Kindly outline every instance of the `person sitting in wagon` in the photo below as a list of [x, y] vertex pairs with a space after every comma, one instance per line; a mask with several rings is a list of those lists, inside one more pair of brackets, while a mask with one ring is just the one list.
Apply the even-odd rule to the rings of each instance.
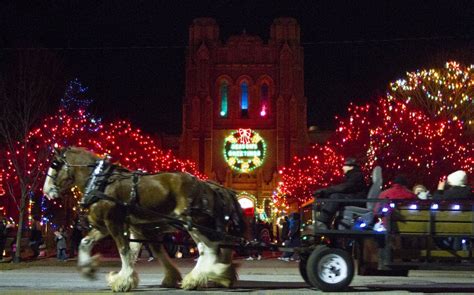
[[416, 195], [407, 188], [408, 184], [408, 182], [404, 176], [400, 175], [398, 176], [397, 176], [393, 179], [391, 187], [381, 192], [380, 196], [379, 194], [379, 199], [401, 200], [412, 199], [417, 199]]
[[423, 200], [427, 200], [431, 198], [430, 192], [428, 190], [425, 185], [419, 184], [415, 184], [412, 190], [412, 192], [416, 195], [418, 199]]
[[[327, 198], [336, 200], [345, 199], [365, 199], [367, 196], [367, 188], [362, 171], [361, 171], [357, 162], [354, 158], [347, 158], [344, 163], [342, 169], [344, 173], [344, 181], [337, 185], [315, 191], [314, 195], [323, 198]], [[325, 229], [329, 228], [335, 216], [336, 212], [345, 206], [350, 205], [356, 206], [358, 204], [339, 202], [325, 202], [322, 207], [319, 215], [317, 218], [316, 226], [321, 229]]]
[[[438, 200], [464, 200], [473, 199], [474, 195], [473, 195], [471, 187], [467, 183], [467, 174], [464, 170], [459, 170], [448, 175], [447, 180], [443, 179], [438, 183], [438, 188], [433, 195], [433, 199]], [[467, 250], [469, 248], [466, 242], [462, 242], [468, 239], [464, 237], [445, 237], [443, 238], [435, 238], [435, 242], [438, 247], [442, 249], [453, 250], [458, 251], [464, 248]], [[448, 187], [445, 186], [447, 182]]]
[[[381, 192], [378, 199], [401, 200], [413, 200], [418, 198], [413, 192], [408, 189], [408, 182], [404, 176], [398, 174], [392, 181], [391, 187]], [[379, 213], [382, 208], [384, 204], [382, 203], [377, 203], [374, 209], [374, 213]]]
[[[470, 199], [474, 198], [471, 187], [467, 183], [467, 174], [464, 170], [459, 170], [448, 175], [447, 180], [442, 180], [439, 182], [437, 190], [433, 193], [433, 199], [451, 199], [455, 200], [464, 199]], [[448, 185], [448, 188], [446, 188], [446, 181]]]

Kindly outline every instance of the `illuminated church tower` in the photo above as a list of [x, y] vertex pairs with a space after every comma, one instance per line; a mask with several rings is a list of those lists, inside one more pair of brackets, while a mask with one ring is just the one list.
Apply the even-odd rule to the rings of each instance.
[[268, 210], [272, 194], [277, 185], [278, 178], [277, 169], [290, 163], [293, 156], [303, 152], [308, 142], [306, 112], [307, 99], [304, 95], [304, 62], [303, 49], [300, 44], [300, 27], [294, 18], [279, 18], [274, 20], [270, 30], [270, 39], [266, 44], [260, 37], [249, 35], [244, 32], [240, 35], [232, 36], [225, 42], [219, 39], [219, 26], [213, 18], [199, 18], [194, 20], [189, 29], [189, 43], [186, 55], [186, 84], [183, 111], [183, 132], [180, 144], [181, 156], [195, 161], [201, 170], [212, 179], [236, 190], [256, 207]]

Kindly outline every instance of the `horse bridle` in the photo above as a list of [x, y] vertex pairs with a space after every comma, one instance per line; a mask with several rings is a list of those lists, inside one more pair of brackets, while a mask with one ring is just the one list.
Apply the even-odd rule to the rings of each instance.
[[50, 191], [55, 190], [58, 194], [58, 185], [56, 182], [58, 176], [60, 171], [63, 167], [64, 166], [67, 173], [67, 177], [66, 177], [65, 181], [68, 181], [73, 182], [75, 178], [74, 177], [74, 176], [69, 168], [74, 167], [94, 167], [94, 164], [71, 164], [67, 161], [66, 157], [66, 153], [71, 149], [67, 147], [58, 155], [54, 158], [50, 166], [50, 168], [51, 168], [56, 171], [56, 175], [55, 176], [48, 174], [46, 176], [52, 178], [53, 182], [54, 188], [51, 188]]

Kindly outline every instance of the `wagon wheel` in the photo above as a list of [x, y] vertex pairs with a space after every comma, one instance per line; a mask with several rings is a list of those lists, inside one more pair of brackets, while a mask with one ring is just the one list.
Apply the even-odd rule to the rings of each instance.
[[306, 268], [308, 279], [312, 286], [316, 287], [325, 292], [343, 291], [351, 282], [354, 276], [354, 263], [350, 254], [342, 249], [334, 248], [330, 248], [326, 246], [318, 246], [309, 256]]
[[308, 285], [312, 285], [311, 284], [308, 278], [306, 267], [307, 267], [308, 257], [307, 255], [300, 255], [299, 270], [300, 274], [304, 280]]

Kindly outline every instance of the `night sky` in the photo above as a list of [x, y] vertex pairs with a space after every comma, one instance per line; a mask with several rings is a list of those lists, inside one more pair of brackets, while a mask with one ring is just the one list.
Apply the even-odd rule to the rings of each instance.
[[[300, 24], [305, 55], [305, 93], [308, 98], [308, 125], [316, 125], [326, 130], [335, 127], [334, 115], [343, 115], [349, 102], [370, 102], [385, 92], [388, 82], [403, 76], [406, 71], [423, 67], [442, 66], [446, 60], [453, 59], [466, 63], [474, 63], [474, 1], [294, 1], [290, 2], [249, 0], [245, 1], [137, 1], [2, 1], [0, 12], [0, 65], [8, 64], [9, 54], [20, 48], [34, 50], [39, 47], [49, 48], [63, 65], [64, 80], [79, 78], [89, 89], [89, 96], [95, 100], [91, 110], [106, 118], [126, 118], [147, 131], [177, 134], [181, 133], [181, 114], [184, 91], [184, 56], [188, 38], [188, 28], [194, 18], [205, 16], [214, 17], [220, 26], [221, 40], [225, 41], [230, 35], [240, 34], [244, 28], [248, 34], [257, 34], [267, 41], [272, 20], [280, 16], [294, 16]], [[58, 81], [58, 97], [51, 97], [51, 105], [57, 105], [65, 85]]]

